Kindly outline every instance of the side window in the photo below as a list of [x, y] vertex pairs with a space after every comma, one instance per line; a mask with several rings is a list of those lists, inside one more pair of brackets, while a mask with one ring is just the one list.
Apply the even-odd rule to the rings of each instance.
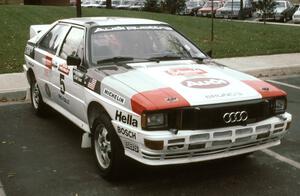
[[41, 41], [39, 45], [40, 48], [45, 50], [53, 54], [55, 54], [60, 44], [64, 38], [69, 28], [67, 25], [58, 24], [49, 32], [46, 35]]
[[73, 27], [70, 31], [65, 40], [62, 46], [61, 52], [60, 53], [60, 57], [64, 59], [67, 59], [67, 56], [77, 56], [81, 58], [81, 59], [83, 58], [84, 44], [84, 30], [79, 28]]

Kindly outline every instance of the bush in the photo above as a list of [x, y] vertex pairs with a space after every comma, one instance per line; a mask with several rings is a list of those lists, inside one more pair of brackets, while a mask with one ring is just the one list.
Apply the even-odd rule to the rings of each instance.
[[178, 14], [185, 9], [186, 3], [185, 5], [186, 0], [165, 0], [161, 2], [161, 7], [163, 12], [166, 12], [172, 14]]
[[159, 5], [158, 0], [146, 0], [145, 3], [144, 11], [157, 12], [161, 11], [160, 10], [160, 9]]

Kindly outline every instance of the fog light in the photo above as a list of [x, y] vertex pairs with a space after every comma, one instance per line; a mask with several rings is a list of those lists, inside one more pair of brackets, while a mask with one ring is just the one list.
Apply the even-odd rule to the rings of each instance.
[[149, 148], [149, 149], [156, 150], [162, 150], [164, 145], [164, 141], [155, 141], [144, 139], [145, 146]]

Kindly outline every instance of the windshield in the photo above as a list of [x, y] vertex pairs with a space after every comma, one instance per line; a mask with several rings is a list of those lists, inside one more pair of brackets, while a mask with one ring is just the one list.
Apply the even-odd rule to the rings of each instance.
[[185, 4], [189, 7], [195, 7], [199, 5], [199, 2], [187, 2], [187, 4]]
[[277, 3], [276, 7], [279, 8], [285, 8], [286, 6], [285, 7], [285, 2], [277, 2]]
[[233, 2], [233, 3], [228, 1], [224, 6], [225, 7], [230, 7], [239, 8], [240, 6], [240, 2]]
[[90, 44], [90, 61], [95, 65], [104, 60], [117, 57], [120, 58], [128, 57], [134, 59], [140, 60], [142, 59], [147, 60], [156, 58], [167, 57], [182, 59], [200, 58], [202, 59], [207, 57], [202, 52], [182, 36], [171, 28], [167, 26], [116, 26], [112, 27], [95, 27], [91, 29]]

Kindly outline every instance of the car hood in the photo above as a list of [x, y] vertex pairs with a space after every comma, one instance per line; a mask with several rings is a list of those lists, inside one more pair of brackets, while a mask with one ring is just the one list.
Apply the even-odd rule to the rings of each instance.
[[141, 63], [127, 64], [120, 73], [114, 73], [104, 78], [101, 83], [101, 88], [108, 88], [113, 89], [131, 102], [127, 106], [135, 112], [140, 114], [146, 110], [160, 110], [181, 107], [195, 106], [231, 102], [259, 99], [263, 97], [268, 97], [285, 95], [284, 92], [269, 84], [246, 74], [212, 63], [206, 64], [200, 64], [191, 60], [182, 60], [178, 61], [173, 61]]
[[219, 8], [218, 11], [233, 11], [231, 10], [235, 11], [239, 11], [241, 9], [238, 7], [233, 7], [233, 9], [230, 7], [221, 7], [223, 8]]

